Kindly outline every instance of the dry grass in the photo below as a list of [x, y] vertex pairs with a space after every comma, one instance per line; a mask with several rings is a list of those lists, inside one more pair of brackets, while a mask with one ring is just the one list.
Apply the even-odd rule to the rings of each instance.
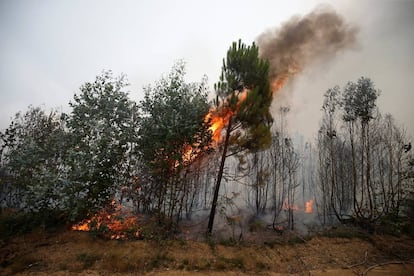
[[[258, 274], [267, 275], [277, 275], [276, 273], [304, 274], [312, 272], [316, 276], [318, 271], [343, 270], [344, 273], [362, 272], [372, 265], [391, 260], [408, 260], [414, 258], [414, 243], [412, 239], [380, 236], [371, 238], [376, 242], [371, 242], [365, 239], [352, 238], [315, 237], [307, 241], [284, 242], [275, 240], [266, 244], [262, 243], [247, 243], [229, 246], [224, 244], [189, 241], [163, 241], [158, 243], [147, 241], [110, 241], [94, 238], [86, 233], [66, 231], [60, 233], [50, 234], [39, 232], [11, 239], [0, 247], [1, 275], [17, 274], [46, 275], [52, 274], [57, 275], [87, 274], [92, 275], [134, 275], [141, 274], [190, 275], [195, 272], [211, 275], [254, 275]], [[413, 265], [405, 261], [405, 265], [395, 265], [403, 273], [407, 270], [414, 269]], [[369, 272], [374, 275], [375, 269]]]

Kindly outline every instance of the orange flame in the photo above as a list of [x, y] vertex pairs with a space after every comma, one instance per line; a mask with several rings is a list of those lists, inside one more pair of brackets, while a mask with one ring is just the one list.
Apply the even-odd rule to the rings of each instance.
[[313, 212], [312, 208], [313, 204], [313, 199], [312, 199], [306, 202], [305, 210], [305, 213], [311, 213]]
[[242, 102], [246, 100], [249, 90], [245, 89], [238, 93], [238, 102], [236, 107], [236, 111], [234, 111], [229, 108], [211, 108], [204, 118], [206, 122], [210, 120], [211, 125], [209, 129], [212, 131], [212, 137], [214, 142], [219, 143], [222, 138], [222, 131], [227, 125], [232, 115], [234, 115], [238, 110]]
[[89, 225], [91, 221], [90, 219], [86, 220], [85, 220], [79, 224], [75, 225], [73, 225], [71, 229], [77, 231], [90, 231], [90, 225]]
[[281, 72], [278, 74], [279, 75], [272, 80], [271, 81], [271, 89], [273, 93], [276, 93], [277, 92], [285, 85], [289, 78], [301, 72], [301, 68], [296, 64], [290, 64], [287, 69], [283, 73]]
[[209, 130], [210, 129], [212, 133], [212, 137], [213, 141], [217, 143], [221, 141], [222, 132], [223, 128], [227, 125], [233, 113], [230, 109], [223, 110], [222, 109], [220, 113], [217, 109], [210, 109], [209, 113], [205, 116], [205, 121], [210, 121], [211, 126], [210, 124]]
[[84, 231], [88, 232], [94, 230], [100, 230], [105, 229], [101, 227], [106, 227], [109, 231], [102, 231], [104, 236], [108, 237], [111, 239], [126, 239], [130, 237], [138, 238], [140, 237], [140, 233], [137, 220], [137, 217], [130, 212], [122, 210], [122, 205], [118, 204], [113, 200], [111, 204], [110, 208], [101, 211], [94, 215], [89, 219], [87, 219], [77, 224], [72, 226], [71, 229], [75, 231]]
[[[228, 109], [223, 109], [219, 111], [215, 108], [211, 108], [205, 117], [205, 121], [211, 120], [211, 124], [210, 129], [213, 134], [213, 140], [217, 143], [221, 141], [222, 131], [224, 127], [228, 124], [230, 117], [234, 114], [232, 110]], [[284, 73], [282, 73], [274, 79], [272, 79], [270, 84], [272, 93], [274, 94], [277, 92], [285, 85], [289, 78], [301, 71], [300, 67], [295, 64], [289, 66], [288, 70]], [[238, 96], [238, 102], [237, 109], [243, 101], [245, 101], [248, 95], [249, 91], [248, 89], [244, 89]]]
[[273, 93], [275, 93], [281, 89], [284, 85], [288, 79], [289, 78], [288, 74], [283, 74], [277, 78], [272, 82], [271, 83], [271, 89]]
[[[215, 144], [217, 144], [221, 141], [222, 137], [222, 131], [228, 123], [233, 113], [230, 109], [221, 109], [211, 108], [204, 118], [204, 122], [210, 122], [209, 130], [211, 131], [212, 135], [212, 139]], [[193, 150], [190, 145], [188, 146], [182, 156], [183, 160], [187, 162], [192, 162], [195, 158], [197, 154]], [[178, 162], [177, 162], [175, 166], [178, 166]]]
[[[222, 138], [222, 131], [227, 125], [231, 117], [235, 113], [229, 108], [211, 108], [204, 118], [204, 122], [209, 122], [210, 124], [209, 130], [212, 132], [212, 139], [216, 144], [220, 142]], [[198, 153], [194, 153], [191, 147], [192, 146], [188, 146], [183, 155], [183, 160], [189, 162], [193, 161]], [[249, 91], [245, 89], [241, 92], [239, 92], [238, 97], [237, 110], [241, 103], [246, 99]]]
[[[238, 110], [237, 110], [242, 102], [245, 101], [248, 95], [249, 91], [247, 88], [242, 91], [238, 93], [238, 101], [237, 108], [234, 112], [229, 108], [211, 108], [205, 117], [205, 122], [210, 121], [211, 125], [209, 128], [212, 133], [212, 138], [215, 143], [219, 143], [222, 139], [222, 131], [227, 125], [230, 119]], [[286, 83], [290, 77], [300, 72], [300, 67], [294, 64], [288, 67], [287, 73], [280, 74], [276, 79], [271, 80], [271, 87], [272, 93], [275, 93], [281, 89]], [[193, 152], [190, 150], [184, 154], [186, 160], [192, 160], [189, 157]]]

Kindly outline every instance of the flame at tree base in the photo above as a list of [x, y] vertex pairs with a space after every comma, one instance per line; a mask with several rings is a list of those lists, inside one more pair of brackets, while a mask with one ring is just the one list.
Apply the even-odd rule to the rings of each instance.
[[309, 214], [313, 212], [312, 208], [313, 204], [313, 199], [312, 199], [306, 202], [305, 210], [305, 213], [308, 213]]
[[79, 231], [94, 232], [101, 236], [106, 238], [120, 240], [133, 239], [137, 239], [141, 238], [140, 232], [140, 228], [138, 224], [138, 220], [136, 215], [132, 214], [132, 212], [123, 210], [122, 204], [117, 204], [114, 199], [111, 204], [108, 208], [102, 210], [98, 213], [94, 215], [89, 219], [86, 219], [77, 224], [72, 226], [71, 229], [75, 231]]
[[282, 210], [287, 211], [291, 210], [294, 211], [300, 211], [309, 214], [313, 213], [313, 205], [314, 201], [315, 200], [311, 199], [305, 202], [305, 206], [303, 206], [304, 208], [301, 207], [301, 208], [297, 205], [293, 204], [289, 204], [287, 198], [284, 199], [282, 206]]

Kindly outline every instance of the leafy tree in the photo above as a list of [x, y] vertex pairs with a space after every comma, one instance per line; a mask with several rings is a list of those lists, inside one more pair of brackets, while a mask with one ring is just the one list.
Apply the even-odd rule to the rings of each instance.
[[1, 182], [2, 205], [31, 212], [41, 213], [47, 216], [47, 211], [56, 210], [68, 210], [68, 207], [65, 194], [65, 182], [64, 178], [65, 172], [64, 161], [67, 148], [67, 134], [65, 130], [64, 114], [60, 114], [56, 111], [52, 111], [48, 114], [39, 107], [30, 107], [26, 113], [17, 113], [9, 127], [4, 132], [0, 134], [1, 140], [1, 164], [5, 170], [5, 174], [10, 176]]
[[201, 156], [208, 151], [211, 140], [211, 135], [208, 122], [204, 119], [209, 109], [209, 105], [207, 101], [207, 93], [206, 78], [199, 83], [186, 83], [184, 79], [185, 75], [185, 67], [183, 62], [178, 62], [172, 69], [168, 76], [162, 78], [153, 86], [146, 87], [144, 100], [140, 102], [140, 110], [142, 114], [139, 132], [139, 144], [140, 154], [143, 166], [144, 178], [142, 182], [142, 200], [147, 209], [155, 209], [159, 216], [164, 215], [171, 219], [175, 215], [179, 216], [185, 204], [184, 200], [189, 192], [188, 180], [189, 176], [187, 168], [193, 164], [196, 158]]
[[270, 129], [272, 118], [269, 109], [272, 99], [272, 95], [269, 84], [268, 77], [269, 65], [267, 61], [259, 58], [258, 53], [258, 48], [254, 43], [250, 46], [246, 46], [240, 39], [238, 43], [234, 42], [228, 51], [226, 59], [223, 62], [222, 73], [219, 81], [215, 86], [217, 95], [215, 112], [221, 116], [226, 116], [227, 120], [224, 132], [224, 138], [221, 149], [222, 153], [217, 179], [215, 185], [213, 198], [207, 231], [210, 236], [212, 231], [216, 209], [218, 196], [226, 159], [229, 155], [233, 155], [246, 150], [254, 152], [269, 146], [271, 142], [271, 136]]
[[131, 155], [137, 140], [137, 114], [136, 105], [128, 99], [128, 94], [123, 90], [127, 85], [124, 75], [114, 79], [112, 72], [108, 71], [96, 77], [95, 82], [87, 82], [81, 86], [79, 94], [75, 94], [74, 99], [69, 105], [73, 108], [68, 121], [68, 125], [71, 136], [72, 149], [68, 156], [67, 164], [69, 168], [69, 174], [71, 182], [72, 193], [76, 193], [81, 200], [77, 200], [73, 203], [79, 211], [84, 211], [102, 207], [109, 203], [121, 185], [126, 185], [133, 180], [130, 174], [131, 164]]
[[324, 115], [318, 138], [320, 162], [321, 203], [324, 216], [333, 213], [339, 221], [346, 222], [351, 220], [368, 229], [373, 230], [382, 223], [386, 225], [393, 221], [398, 220], [401, 212], [401, 205], [411, 190], [413, 175], [409, 173], [412, 169], [409, 138], [401, 128], [397, 126], [390, 114], [383, 117], [376, 106], [376, 101], [379, 95], [379, 90], [375, 89], [374, 84], [370, 79], [362, 77], [355, 83], [349, 82], [342, 91], [337, 87], [328, 90], [325, 96], [325, 101], [323, 105]]
[[[355, 211], [358, 215], [358, 217], [363, 217], [365, 216], [362, 205], [364, 198], [368, 198], [369, 209], [372, 210], [374, 209], [373, 203], [374, 193], [371, 180], [370, 147], [370, 121], [374, 118], [376, 109], [376, 101], [379, 95], [379, 90], [376, 90], [372, 81], [368, 78], [361, 77], [356, 83], [350, 82], [345, 87], [343, 96], [344, 120], [349, 123], [350, 131], [353, 132], [354, 124], [360, 122], [360, 172], [361, 198], [360, 202], [356, 199], [358, 195], [354, 194]], [[356, 167], [354, 164], [354, 171], [353, 178], [355, 188], [357, 185]], [[355, 150], [353, 147], [352, 153], [353, 159], [355, 163]], [[369, 211], [369, 219], [372, 219], [373, 213]], [[355, 139], [351, 133], [351, 140]]]

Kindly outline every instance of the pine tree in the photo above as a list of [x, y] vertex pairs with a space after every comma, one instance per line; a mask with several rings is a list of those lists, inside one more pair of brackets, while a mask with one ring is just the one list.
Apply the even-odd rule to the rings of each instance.
[[269, 110], [271, 104], [272, 98], [268, 77], [269, 65], [268, 61], [259, 58], [258, 53], [258, 48], [254, 43], [250, 46], [247, 46], [239, 40], [238, 43], [234, 42], [228, 51], [226, 59], [223, 60], [222, 73], [219, 82], [214, 86], [217, 94], [216, 101], [216, 108], [215, 112], [222, 115], [224, 114], [228, 116], [228, 120], [224, 130], [224, 139], [222, 142], [222, 155], [213, 197], [207, 232], [211, 235], [216, 210], [219, 191], [225, 165], [226, 158], [244, 151], [255, 152], [260, 150], [269, 146], [271, 142], [271, 134], [270, 129], [272, 121], [272, 117]]

